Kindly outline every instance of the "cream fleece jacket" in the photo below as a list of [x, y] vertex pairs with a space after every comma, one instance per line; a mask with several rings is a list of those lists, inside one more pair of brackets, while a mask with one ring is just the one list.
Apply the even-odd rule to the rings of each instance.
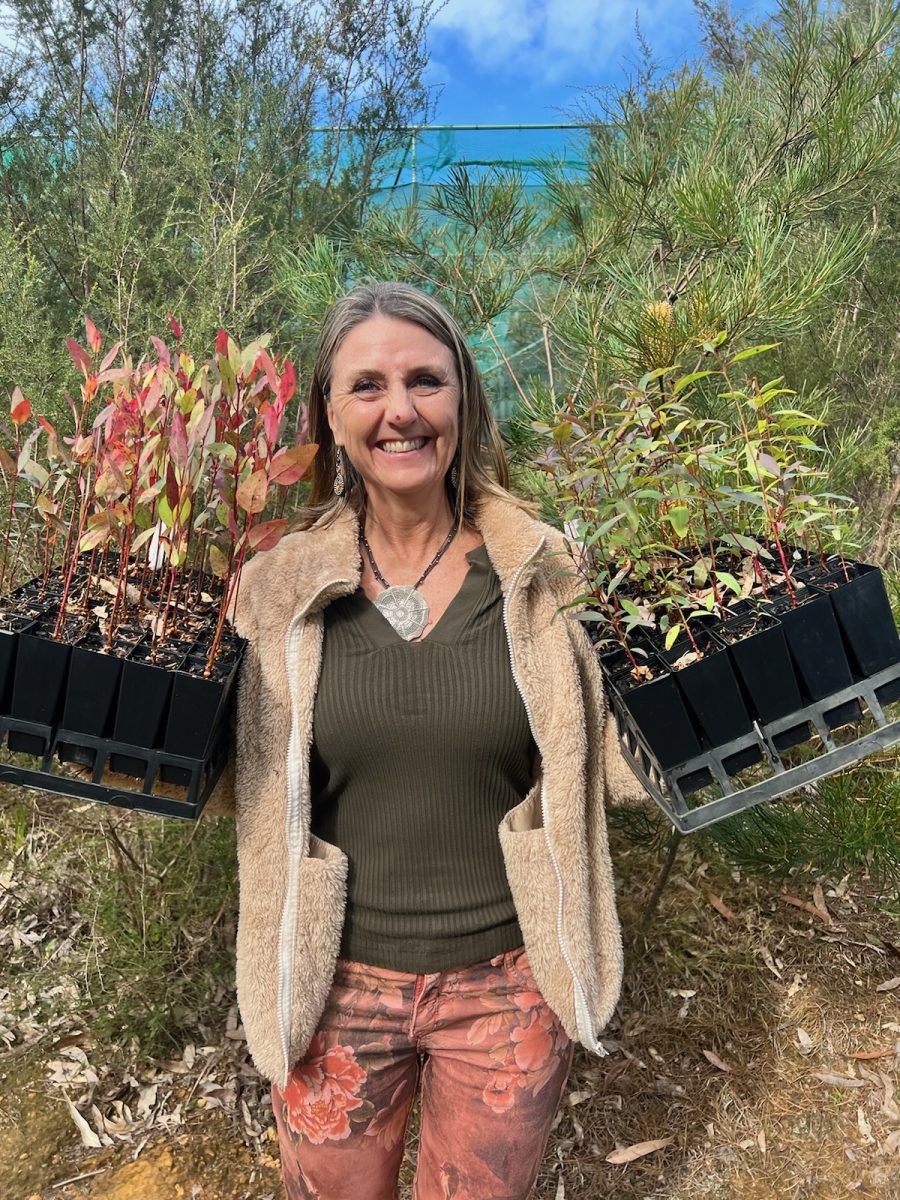
[[[211, 815], [236, 815], [240, 886], [237, 969], [238, 999], [250, 1050], [259, 1071], [282, 1085], [313, 1036], [331, 984], [343, 923], [347, 861], [341, 850], [310, 835], [309, 753], [323, 638], [322, 611], [333, 598], [357, 589], [360, 573], [357, 521], [349, 512], [329, 525], [286, 537], [275, 550], [255, 557], [243, 570], [234, 623], [248, 643], [238, 687], [234, 760], [206, 808]], [[529, 795], [505, 816], [498, 831], [508, 877], [533, 972], [540, 989], [571, 1037], [600, 1053], [599, 1036], [617, 1003], [622, 977], [622, 954], [605, 820], [604, 804], [636, 801], [645, 794], [619, 752], [614, 718], [609, 715], [594, 654], [581, 625], [558, 610], [573, 597], [561, 535], [499, 497], [483, 500], [476, 521], [501, 584], [512, 671], [526, 707], [540, 754], [540, 773]]]

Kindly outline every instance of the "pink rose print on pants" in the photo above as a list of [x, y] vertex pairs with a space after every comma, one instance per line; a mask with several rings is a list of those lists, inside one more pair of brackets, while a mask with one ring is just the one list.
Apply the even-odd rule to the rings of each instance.
[[358, 1065], [353, 1048], [336, 1044], [326, 1047], [326, 1034], [320, 1031], [312, 1041], [305, 1061], [294, 1069], [282, 1094], [285, 1103], [287, 1123], [292, 1130], [317, 1145], [329, 1140], [342, 1140], [350, 1136], [351, 1128], [347, 1114], [362, 1106], [364, 1102], [358, 1093], [366, 1078], [366, 1072]]

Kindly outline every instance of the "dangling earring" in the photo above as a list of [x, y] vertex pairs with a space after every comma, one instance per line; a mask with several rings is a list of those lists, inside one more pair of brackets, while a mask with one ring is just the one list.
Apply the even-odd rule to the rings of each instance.
[[458, 489], [459, 485], [459, 479], [460, 475], [459, 468], [459, 452], [457, 451], [452, 464], [450, 476], [451, 483], [454, 489]]
[[343, 497], [345, 489], [345, 481], [343, 451], [341, 447], [337, 447], [335, 457], [335, 474], [333, 484], [333, 490], [335, 497], [339, 498]]

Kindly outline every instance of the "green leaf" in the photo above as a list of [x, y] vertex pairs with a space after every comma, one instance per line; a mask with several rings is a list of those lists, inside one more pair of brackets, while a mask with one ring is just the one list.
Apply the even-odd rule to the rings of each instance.
[[223, 442], [216, 442], [208, 444], [207, 451], [211, 457], [223, 460], [230, 464], [234, 464], [237, 454], [236, 449], [233, 445]]
[[228, 561], [224, 553], [214, 542], [209, 548], [209, 567], [215, 577], [222, 578], [226, 576], [228, 568]]
[[219, 366], [222, 383], [222, 389], [225, 395], [230, 398], [234, 396], [236, 389], [236, 375], [234, 369], [228, 359], [224, 355], [219, 355]]
[[719, 373], [712, 370], [704, 370], [689, 374], [678, 379], [673, 386], [673, 394], [678, 395], [682, 390], [698, 380]]
[[739, 582], [733, 575], [727, 572], [716, 570], [716, 578], [717, 582], [729, 589], [739, 596], [742, 590]]
[[666, 515], [675, 532], [678, 537], [683, 537], [687, 534], [690, 524], [690, 510], [686, 507], [678, 506], [669, 510]]
[[669, 650], [677, 639], [681, 630], [681, 623], [677, 623], [671, 627], [666, 634], [664, 645], [666, 650]]
[[677, 366], [670, 366], [656, 369], [646, 373], [640, 379], [638, 386], [641, 391], [645, 391], [650, 383], [671, 373], [678, 369]]
[[729, 361], [729, 366], [775, 348], [781, 343], [770, 343], [749, 348], [733, 356]]

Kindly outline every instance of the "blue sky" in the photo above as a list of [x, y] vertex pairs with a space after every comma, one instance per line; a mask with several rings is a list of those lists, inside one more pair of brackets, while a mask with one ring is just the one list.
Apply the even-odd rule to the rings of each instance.
[[665, 67], [675, 66], [697, 46], [698, 28], [691, 0], [561, 0], [448, 0], [432, 21], [430, 36], [430, 82], [443, 86], [436, 121], [451, 123], [533, 123], [573, 119], [566, 112], [577, 103], [579, 88], [619, 82], [636, 58], [635, 15], [658, 61]]

